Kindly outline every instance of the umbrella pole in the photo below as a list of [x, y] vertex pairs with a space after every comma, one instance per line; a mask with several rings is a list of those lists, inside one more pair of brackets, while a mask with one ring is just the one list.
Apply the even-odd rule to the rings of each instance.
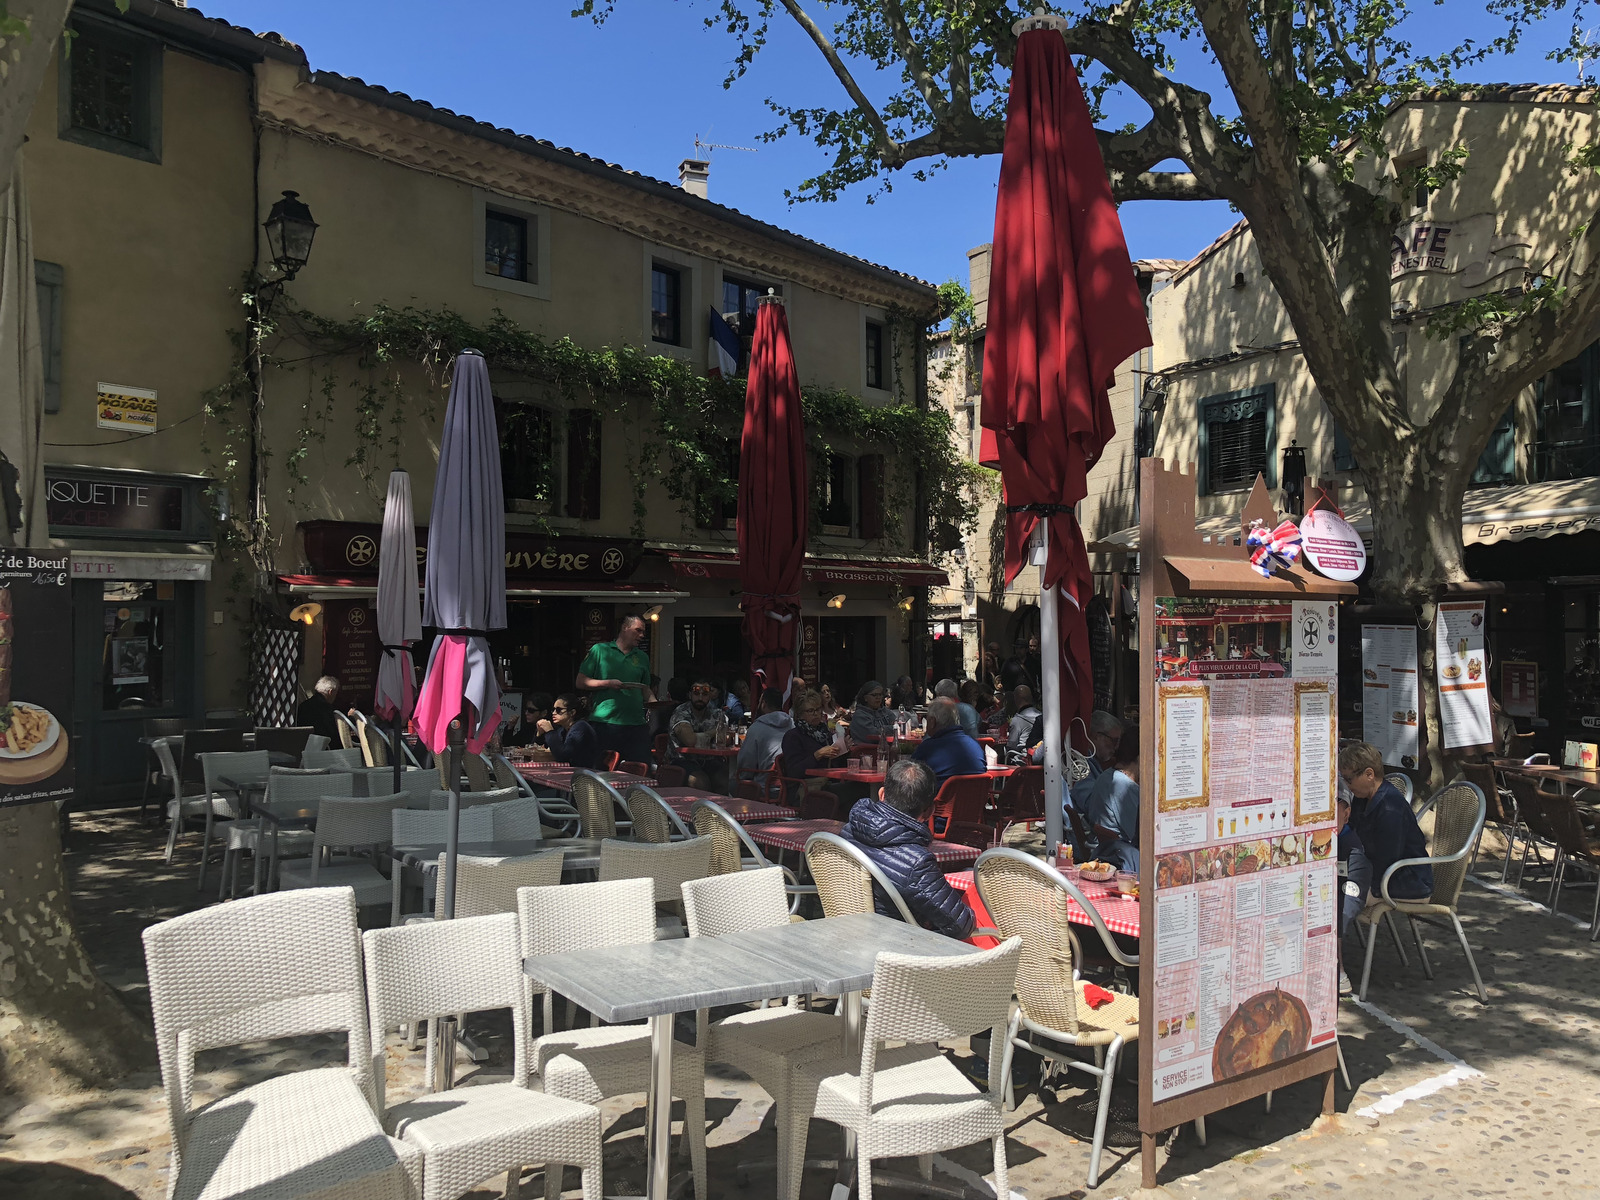
[[[450, 723], [447, 735], [446, 760], [450, 783], [444, 879], [437, 881], [441, 919], [454, 919], [461, 787], [460, 782], [464, 745], [464, 732], [461, 720], [457, 718]], [[453, 1016], [440, 1016], [433, 1021], [433, 1091], [443, 1091], [453, 1089], [457, 1034], [456, 1021]]]
[[1048, 529], [1050, 517], [1042, 515], [1035, 529], [1032, 550], [1040, 571], [1040, 596], [1042, 672], [1040, 706], [1045, 722], [1043, 742], [1045, 748], [1044, 799], [1047, 853], [1053, 860], [1063, 835], [1063, 726], [1060, 695], [1061, 653], [1058, 607], [1060, 601], [1058, 589], [1044, 586], [1049, 543]]

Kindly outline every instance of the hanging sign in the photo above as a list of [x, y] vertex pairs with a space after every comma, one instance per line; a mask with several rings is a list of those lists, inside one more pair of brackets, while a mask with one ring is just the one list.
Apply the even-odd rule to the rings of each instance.
[[1360, 535], [1337, 513], [1327, 508], [1315, 508], [1302, 519], [1300, 527], [1303, 557], [1320, 573], [1331, 579], [1348, 582], [1358, 579], [1366, 567], [1367, 553]]
[[1381, 751], [1385, 765], [1415, 768], [1418, 764], [1419, 746], [1418, 660], [1416, 627], [1407, 625], [1363, 624], [1361, 628], [1361, 655], [1363, 682], [1363, 739]]
[[97, 427], [137, 433], [154, 433], [157, 427], [157, 391], [103, 382], [97, 384]]

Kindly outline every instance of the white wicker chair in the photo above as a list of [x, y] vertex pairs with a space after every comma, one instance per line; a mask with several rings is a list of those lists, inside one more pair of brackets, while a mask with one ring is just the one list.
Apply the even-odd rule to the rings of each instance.
[[[504, 803], [518, 798], [516, 788], [504, 788], [481, 791], [462, 791], [460, 795], [460, 808], [464, 810], [470, 808]], [[429, 807], [436, 810], [448, 809], [451, 792], [446, 789], [432, 789], [429, 794]]]
[[326, 735], [312, 734], [307, 737], [302, 753], [323, 751], [329, 748], [330, 740]]
[[[392, 846], [444, 843], [448, 837], [448, 811], [396, 807], [391, 813]], [[427, 875], [394, 862], [391, 877], [391, 926], [402, 924], [404, 888], [420, 888], [423, 908], [431, 908], [436, 892], [437, 875]], [[459, 814], [458, 841], [464, 843], [494, 840], [490, 808], [463, 809]]]
[[[457, 855], [456, 918], [517, 912], [517, 895], [521, 888], [560, 885], [564, 852], [559, 849], [531, 855], [508, 857], [484, 857]], [[440, 855], [438, 879], [446, 879], [445, 856]], [[442, 918], [440, 899], [435, 899], [435, 918]]]
[[[759, 847], [738, 822], [717, 802], [699, 799], [690, 810], [695, 833], [713, 838], [711, 873], [717, 875], [741, 871], [764, 870], [776, 865], [767, 860]], [[813, 884], [800, 884], [796, 875], [790, 868], [778, 866], [785, 878], [785, 889], [790, 898], [790, 912], [797, 912], [803, 896], [818, 894]]]
[[426, 809], [429, 805], [431, 794], [436, 788], [436, 777], [432, 771], [416, 770], [403, 770], [401, 774], [399, 791], [411, 797], [409, 807]]
[[313, 751], [308, 748], [302, 755], [300, 766], [307, 769], [324, 768], [352, 768], [364, 765], [360, 749], [346, 749]]
[[657, 938], [683, 937], [682, 914], [682, 885], [689, 880], [704, 878], [710, 873], [712, 842], [710, 837], [698, 837], [685, 841], [665, 844], [643, 843], [607, 839], [602, 842], [598, 877], [601, 882], [645, 877], [653, 880], [656, 904], [668, 905], [672, 911], [658, 922]]
[[[180, 774], [171, 743], [182, 739], [156, 739], [152, 746], [160, 766], [164, 785], [172, 787], [172, 795], [165, 805], [170, 826], [164, 862], [171, 863], [183, 819], [196, 817], [205, 818], [207, 826], [211, 825], [210, 811], [218, 803], [203, 793], [185, 795]], [[232, 811], [225, 801], [219, 815], [228, 818]]]
[[[236, 895], [238, 861], [243, 852], [256, 853], [260, 842], [260, 820], [243, 820], [243, 804], [237, 792], [220, 784], [220, 777], [247, 778], [265, 778], [271, 767], [270, 754], [265, 751], [205, 752], [197, 755], [207, 796], [211, 802], [206, 808], [206, 820], [197, 890], [204, 890], [211, 842], [215, 831], [224, 850], [223, 861], [219, 871], [218, 900], [222, 899], [229, 883], [230, 869]], [[218, 815], [226, 817], [226, 824], [217, 829], [214, 818]]]
[[[883, 952], [877, 956], [859, 1060], [844, 1056], [796, 1065], [792, 1078], [789, 1153], [790, 1178], [797, 1181], [803, 1165], [808, 1113], [856, 1132], [860, 1200], [871, 1200], [873, 1159], [918, 1156], [924, 1179], [931, 1174], [931, 1154], [985, 1140], [993, 1142], [994, 1195], [1009, 1197], [1002, 1098], [993, 1083], [1000, 1078], [1005, 1035], [1022, 941], [1013, 937], [992, 950], [967, 956], [927, 958]], [[969, 1037], [981, 1031], [990, 1032], [989, 1091], [981, 1092], [940, 1050], [938, 1042]], [[905, 1045], [879, 1049], [887, 1041]]]
[[[654, 940], [654, 886], [646, 879], [622, 880], [521, 889], [517, 894], [522, 958], [593, 947], [637, 945]], [[647, 1092], [651, 1064], [650, 1032], [647, 1023], [553, 1031], [553, 994], [534, 979], [525, 978], [528, 995], [543, 994], [544, 1034], [534, 1042], [534, 1070], [542, 1076], [544, 1092], [595, 1105], [609, 1097]], [[704, 1050], [678, 1042], [672, 1049], [672, 1091], [685, 1105], [685, 1135], [689, 1145], [697, 1200], [706, 1200]], [[559, 1172], [546, 1170], [546, 1197], [552, 1200], [559, 1194]]]
[[543, 823], [541, 811], [538, 801], [532, 798], [518, 798], [492, 805], [486, 810], [492, 814], [493, 839], [497, 841], [510, 840], [541, 840], [547, 837], [559, 836], [558, 831], [546, 829]]
[[[1067, 898], [1074, 899], [1095, 923], [1107, 953], [1126, 966], [1138, 961], [1121, 951], [1093, 905], [1070, 882], [1045, 863], [1013, 848], [987, 850], [975, 864], [975, 887], [1001, 935], [1019, 939], [1023, 949], [1015, 983], [1019, 1003], [1007, 1028], [1001, 1075], [989, 1077], [1005, 1081], [1009, 1107], [1011, 1061], [1018, 1047], [1099, 1079], [1097, 1118], [1090, 1151], [1088, 1186], [1098, 1186], [1099, 1166], [1116, 1069], [1124, 1046], [1140, 1036], [1138, 997], [1113, 991], [1111, 1003], [1091, 1010], [1075, 968], [1082, 951], [1068, 919]], [[1092, 1050], [1095, 1061], [1091, 1064], [1064, 1052], [1062, 1045]]]
[[694, 836], [670, 805], [651, 787], [640, 783], [629, 787], [623, 799], [629, 812], [633, 839], [638, 842], [656, 844], [667, 844], [675, 839], [684, 840]]
[[[804, 1009], [793, 998], [786, 1006], [750, 1008], [709, 1024], [706, 1010], [697, 1013], [697, 1044], [703, 1047], [707, 1061], [727, 1063], [752, 1077], [773, 1099], [779, 1150], [777, 1160], [779, 1200], [796, 1200], [799, 1192], [799, 1173], [788, 1179], [789, 1156], [782, 1149], [790, 1144], [789, 1122], [795, 1118], [790, 1101], [792, 1073], [798, 1063], [841, 1054], [842, 1018]], [[777, 867], [712, 876], [682, 884], [689, 937], [717, 937], [736, 932], [785, 926], [792, 921], [787, 907], [784, 873]]]
[[[172, 1139], [169, 1200], [217, 1200], [247, 1196], [262, 1200], [336, 1196], [356, 1200], [407, 1200], [422, 1193], [422, 1154], [385, 1136], [373, 1110], [373, 1077], [355, 904], [344, 889], [317, 889], [251, 898], [191, 913], [148, 927], [143, 933], [152, 1011]], [[193, 1110], [195, 1054], [222, 1046], [338, 1031], [348, 1037], [348, 1065], [300, 1071], [269, 1079]]]
[[391, 880], [381, 874], [371, 858], [342, 858], [323, 865], [323, 855], [335, 848], [379, 847], [388, 845], [392, 836], [392, 812], [403, 805], [404, 796], [366, 798], [329, 795], [321, 798], [313, 851], [308, 865], [291, 864], [279, 868], [280, 887], [287, 889], [310, 887], [351, 887], [358, 905], [374, 905], [392, 898]]
[[507, 1174], [506, 1196], [515, 1197], [523, 1164], [557, 1162], [582, 1169], [584, 1200], [602, 1200], [602, 1117], [595, 1107], [528, 1089], [528, 1004], [519, 967], [517, 919], [513, 912], [368, 931], [364, 937], [372, 1064], [381, 1103], [388, 1029], [458, 1013], [510, 1008], [512, 1013], [514, 1056], [511, 1082], [460, 1087], [396, 1105], [383, 1112], [384, 1128], [423, 1151], [423, 1200], [453, 1200], [497, 1174]]
[[897, 889], [856, 845], [835, 834], [819, 832], [808, 836], [805, 848], [807, 863], [826, 917], [875, 912], [874, 885], [883, 891], [901, 920], [912, 925], [918, 924]]

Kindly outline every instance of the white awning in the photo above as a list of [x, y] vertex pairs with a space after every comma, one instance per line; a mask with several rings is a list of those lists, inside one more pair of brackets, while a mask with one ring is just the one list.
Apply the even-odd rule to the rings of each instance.
[[[1468, 490], [1463, 501], [1463, 538], [1466, 545], [1512, 542], [1591, 530], [1600, 531], [1600, 476], [1573, 480]], [[1094, 553], [1137, 553], [1139, 546], [1139, 529], [1136, 524], [1089, 542], [1088, 549]], [[1241, 522], [1237, 513], [1204, 518], [1196, 524], [1198, 532], [1205, 537], [1225, 537], [1238, 534]], [[1372, 527], [1370, 508], [1363, 499], [1342, 505], [1347, 519], [1371, 549]]]
[[214, 556], [209, 549], [180, 545], [168, 550], [142, 550], [136, 551], [85, 549], [70, 549], [71, 574], [74, 579], [189, 581], [210, 581]]

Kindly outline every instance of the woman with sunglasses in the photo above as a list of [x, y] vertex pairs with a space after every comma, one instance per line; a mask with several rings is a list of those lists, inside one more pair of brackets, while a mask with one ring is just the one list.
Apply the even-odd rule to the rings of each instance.
[[550, 718], [553, 702], [549, 693], [533, 692], [525, 695], [523, 699], [521, 719], [516, 728], [507, 732], [502, 739], [502, 745], [508, 747], [528, 747], [545, 745], [547, 736], [555, 726]]
[[584, 700], [575, 692], [562, 695], [555, 700], [551, 712], [554, 728], [546, 739], [553, 760], [576, 767], [594, 770], [600, 768], [602, 753], [599, 737], [594, 727], [586, 718]]

